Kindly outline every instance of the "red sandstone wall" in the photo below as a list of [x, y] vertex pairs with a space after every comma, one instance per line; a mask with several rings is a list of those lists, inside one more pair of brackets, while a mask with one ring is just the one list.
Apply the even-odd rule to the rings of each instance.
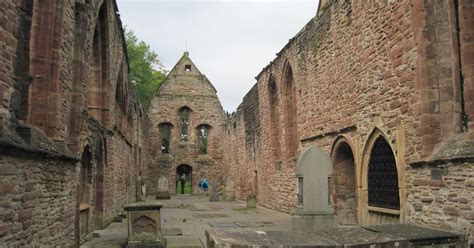
[[88, 201], [80, 206], [89, 209], [87, 233], [104, 227], [110, 223], [113, 217], [123, 212], [122, 204], [136, 200], [137, 179], [140, 174], [144, 175], [148, 158], [145, 142], [147, 121], [128, 81], [128, 68], [123, 33], [115, 1], [109, 0], [86, 3], [70, 1], [20, 1], [1, 1], [0, 6], [0, 44], [2, 51], [0, 58], [0, 171], [8, 171], [0, 175], [1, 189], [0, 242], [15, 246], [50, 246], [69, 247], [75, 245], [75, 233], [78, 229], [75, 225], [75, 216], [79, 206], [78, 197], [81, 187], [81, 156], [87, 147], [91, 151], [90, 179], [85, 194]]
[[[316, 145], [324, 149], [332, 157], [334, 146], [338, 140], [344, 140], [351, 148], [354, 158], [355, 175], [345, 175], [355, 178], [357, 194], [357, 218], [359, 224], [377, 224], [386, 221], [410, 221], [433, 226], [440, 226], [441, 220], [449, 221], [448, 228], [470, 232], [473, 223], [469, 211], [463, 210], [464, 204], [472, 203], [472, 197], [468, 196], [459, 204], [441, 199], [443, 207], [449, 206], [441, 219], [434, 220], [428, 212], [432, 205], [426, 203], [422, 214], [412, 211], [414, 202], [419, 201], [419, 190], [412, 180], [429, 171], [412, 165], [437, 161], [449, 168], [457, 166], [472, 179], [470, 163], [450, 163], [453, 158], [470, 159], [474, 154], [470, 140], [472, 129], [467, 132], [461, 132], [460, 110], [461, 99], [458, 56], [463, 53], [462, 67], [467, 69], [470, 62], [467, 50], [460, 53], [457, 49], [454, 3], [449, 1], [332, 1], [321, 7], [318, 14], [279, 52], [277, 57], [257, 77], [258, 82], [246, 97], [238, 109], [227, 139], [230, 143], [235, 141], [237, 152], [226, 155], [235, 179], [235, 192], [239, 198], [244, 199], [256, 190], [259, 203], [263, 206], [291, 213], [296, 203], [296, 181], [294, 174], [296, 156], [291, 156], [291, 136], [297, 135], [299, 152], [309, 145]], [[369, 141], [377, 129], [389, 142], [397, 160], [401, 205], [400, 220], [386, 220], [367, 211], [366, 187], [363, 172], [367, 169], [370, 150]], [[290, 123], [285, 86], [288, 65], [292, 68], [294, 94], [297, 111], [297, 128], [292, 130], [287, 128]], [[465, 49], [469, 46], [469, 28], [472, 1], [460, 1], [461, 34], [460, 46]], [[456, 191], [456, 186], [448, 182], [454, 178], [463, 182], [468, 180], [455, 172], [445, 174], [444, 191]], [[277, 106], [270, 106], [269, 84], [271, 76], [275, 79], [277, 94]], [[471, 83], [469, 71], [465, 71], [464, 97], [468, 96]], [[272, 107], [278, 112], [278, 122], [271, 115]], [[336, 177], [343, 178], [339, 173], [345, 173], [335, 169]], [[470, 111], [470, 103], [465, 102], [466, 111]], [[234, 149], [234, 144], [226, 144], [229, 149]], [[451, 207], [459, 214], [452, 214]], [[255, 128], [255, 133], [246, 131]], [[252, 176], [257, 171], [257, 180]], [[259, 141], [252, 144], [249, 140]]]
[[[223, 148], [226, 118], [215, 89], [206, 77], [197, 68], [193, 63], [186, 52], [170, 73], [152, 100], [148, 114], [150, 121], [149, 151], [152, 157], [148, 166], [147, 183], [147, 192], [152, 195], [158, 193], [158, 180], [161, 175], [168, 178], [170, 193], [175, 193], [177, 178], [176, 174], [178, 165], [189, 165], [192, 169], [192, 189], [194, 193], [201, 193], [197, 182], [202, 178], [208, 178], [210, 185], [209, 192], [222, 192], [223, 180], [224, 176], [228, 175], [223, 159], [227, 151]], [[198, 126], [204, 124], [209, 125], [208, 154], [198, 154]], [[159, 127], [160, 123], [169, 123], [173, 126], [171, 130], [170, 153], [162, 153], [160, 148], [162, 139]], [[189, 121], [189, 139], [185, 142], [181, 141], [182, 126], [179, 111], [183, 106], [191, 109]], [[192, 69], [188, 72], [185, 71], [185, 65], [190, 65]]]
[[[14, 150], [14, 155], [4, 152], [0, 158], [0, 217], [2, 221], [0, 225], [0, 242], [11, 247], [49, 247], [53, 246], [70, 247], [74, 246], [74, 236], [75, 200], [72, 196], [76, 193], [75, 165], [73, 161], [58, 160], [38, 157], [33, 154]], [[17, 155], [22, 155], [21, 159]]]

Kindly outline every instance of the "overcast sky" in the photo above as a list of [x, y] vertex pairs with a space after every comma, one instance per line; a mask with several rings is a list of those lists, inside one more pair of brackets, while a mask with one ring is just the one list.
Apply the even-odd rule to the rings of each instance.
[[297, 34], [316, 13], [318, 0], [212, 0], [117, 0], [120, 13], [123, 24], [134, 31], [138, 38], [148, 43], [158, 55], [160, 60], [166, 69], [170, 71], [186, 49], [190, 52], [190, 57], [202, 73], [206, 75], [215, 87], [224, 109], [230, 112], [234, 111], [241, 102], [243, 97], [255, 83], [255, 77], [269, 62], [275, 58], [275, 54], [280, 51], [290, 38]]

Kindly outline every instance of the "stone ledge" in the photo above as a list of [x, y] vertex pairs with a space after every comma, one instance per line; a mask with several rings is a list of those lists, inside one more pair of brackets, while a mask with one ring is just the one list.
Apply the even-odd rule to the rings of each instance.
[[36, 155], [41, 155], [50, 158], [65, 160], [79, 161], [81, 159], [70, 151], [64, 143], [59, 141], [55, 142], [50, 139], [46, 134], [36, 127], [23, 124], [14, 124], [12, 122], [10, 126], [4, 126], [0, 133], [0, 149], [2, 153], [7, 152], [16, 153], [16, 150], [20, 150], [28, 153], [33, 156]]
[[154, 210], [159, 210], [163, 207], [163, 203], [156, 201], [152, 201], [154, 202], [140, 202], [130, 203], [124, 206], [123, 208], [127, 211], [135, 211]]

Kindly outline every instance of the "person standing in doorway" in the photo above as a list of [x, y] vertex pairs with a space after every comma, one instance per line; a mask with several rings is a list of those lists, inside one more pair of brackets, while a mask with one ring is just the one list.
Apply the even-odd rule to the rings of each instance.
[[187, 174], [183, 173], [180, 178], [181, 186], [181, 194], [184, 194], [184, 190], [186, 181], [186, 175]]

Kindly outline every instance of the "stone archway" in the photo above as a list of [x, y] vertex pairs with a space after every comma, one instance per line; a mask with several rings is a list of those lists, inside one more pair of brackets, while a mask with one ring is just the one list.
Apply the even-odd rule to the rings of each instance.
[[[180, 178], [184, 173], [186, 180], [186, 181], [184, 193], [187, 193], [192, 194], [192, 187], [193, 183], [192, 178], [192, 167], [186, 164], [181, 164], [183, 165], [179, 165], [176, 169], [176, 194], [180, 194], [184, 191], [180, 191]], [[187, 189], [188, 185], [189, 187], [189, 192]]]
[[350, 146], [345, 139], [341, 139], [336, 144], [334, 148], [332, 158], [333, 162], [334, 182], [333, 188], [334, 196], [334, 204], [337, 216], [341, 225], [357, 225], [357, 205], [356, 182], [356, 168], [354, 154]]
[[396, 154], [396, 150], [391, 146], [389, 140], [383, 132], [376, 128], [369, 137], [364, 149], [361, 169], [361, 183], [362, 189], [360, 193], [359, 207], [361, 211], [359, 213], [359, 221], [361, 225], [374, 225], [396, 223], [401, 223], [403, 212], [403, 201], [400, 195], [402, 195], [399, 187], [400, 183], [400, 177]]
[[88, 234], [90, 227], [89, 221], [90, 209], [90, 193], [92, 182], [92, 156], [91, 151], [88, 145], [84, 148], [81, 159], [77, 192], [76, 199], [76, 206], [75, 229], [75, 233], [76, 245], [79, 245], [82, 239]]

